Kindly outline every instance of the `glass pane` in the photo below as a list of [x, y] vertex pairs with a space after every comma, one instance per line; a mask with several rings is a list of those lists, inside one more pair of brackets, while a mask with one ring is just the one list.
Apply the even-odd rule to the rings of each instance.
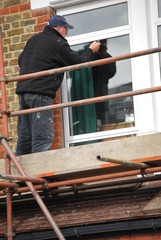
[[160, 19], [161, 15], [161, 0], [158, 0], [158, 16]]
[[[161, 44], [161, 26], [158, 26], [158, 43], [160, 47]], [[161, 71], [161, 53], [159, 52], [160, 66], [160, 73]]]
[[[115, 69], [115, 63], [104, 65], [97, 67], [79, 70], [80, 71], [74, 71], [67, 74], [68, 96], [68, 101], [72, 101], [90, 98], [92, 97], [118, 93], [132, 90], [131, 65], [130, 59], [122, 61], [118, 61]], [[70, 132], [71, 136], [76, 135], [100, 131], [109, 130], [128, 127], [134, 126], [134, 122], [133, 97], [127, 97], [125, 98], [108, 101], [102, 103], [90, 104], [84, 106], [74, 107], [69, 109]], [[100, 53], [94, 55], [96, 60], [102, 58], [114, 56], [118, 56], [124, 54], [129, 53], [129, 37], [130, 36], [126, 35], [108, 39], [103, 39], [101, 42], [101, 48]], [[82, 45], [73, 46], [73, 49], [79, 51], [80, 55], [84, 51], [87, 45], [81, 44]]]
[[122, 4], [118, 4], [106, 7], [95, 9], [77, 13], [66, 15], [65, 17], [69, 23], [74, 25], [74, 29], [73, 29], [68, 32], [68, 36], [72, 36], [82, 34], [88, 33], [96, 31], [101, 30], [112, 28], [127, 25], [128, 23], [128, 8], [127, 3], [120, 3]]

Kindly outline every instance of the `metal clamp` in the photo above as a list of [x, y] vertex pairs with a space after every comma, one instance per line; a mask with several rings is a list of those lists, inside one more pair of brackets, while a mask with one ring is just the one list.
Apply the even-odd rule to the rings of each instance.
[[15, 237], [15, 232], [9, 232], [5, 235], [8, 237]]
[[45, 178], [45, 183], [43, 185], [45, 190], [49, 189], [48, 188], [48, 182]]
[[7, 77], [5, 76], [4, 78], [0, 78], [0, 82], [3, 82], [8, 83], [9, 82]]
[[12, 141], [14, 139], [10, 137], [9, 137], [5, 135], [4, 136], [0, 136], [0, 142], [3, 138], [4, 139], [7, 141]]
[[143, 178], [145, 177], [145, 169], [140, 169], [140, 173]]
[[2, 109], [1, 113], [2, 115], [5, 114], [10, 115], [10, 112], [8, 111], [3, 111]]

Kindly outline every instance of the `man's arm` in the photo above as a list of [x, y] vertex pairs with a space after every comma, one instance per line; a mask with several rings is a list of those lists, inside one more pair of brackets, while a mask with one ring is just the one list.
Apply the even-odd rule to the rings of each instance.
[[81, 55], [75, 51], [72, 50], [67, 42], [61, 46], [60, 51], [59, 62], [60, 60], [61, 65], [65, 66], [77, 64], [90, 61], [92, 59], [93, 53], [97, 52], [99, 49], [100, 43], [96, 42], [91, 43], [88, 49]]

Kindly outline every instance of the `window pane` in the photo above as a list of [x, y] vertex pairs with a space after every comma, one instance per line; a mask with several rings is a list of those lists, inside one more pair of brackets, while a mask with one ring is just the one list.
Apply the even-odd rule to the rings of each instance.
[[[115, 64], [110, 64], [104, 65], [97, 67], [79, 70], [68, 73], [67, 81], [68, 87], [68, 100], [72, 101], [90, 98], [109, 94], [113, 94], [132, 90], [131, 65], [131, 60], [125, 60], [123, 61], [118, 61], [116, 64], [116, 70], [115, 68]], [[70, 133], [72, 135], [77, 135], [81, 134], [94, 132], [99, 131], [109, 130], [121, 128], [134, 126], [134, 122], [133, 97], [127, 97], [122, 99], [107, 101], [102, 103], [90, 104], [84, 106], [74, 107], [69, 109]], [[129, 53], [129, 36], [128, 35], [124, 36], [107, 39], [103, 39], [101, 42], [103, 47], [103, 44], [107, 45], [107, 50], [105, 47], [105, 51], [109, 52], [102, 56], [101, 58], [120, 55], [124, 54]], [[80, 44], [82, 45], [73, 46], [73, 49], [79, 51], [79, 53], [83, 52], [88, 45]], [[99, 54], [95, 54], [95, 60], [100, 59]]]
[[122, 4], [118, 4], [110, 6], [86, 11], [67, 15], [65, 17], [69, 23], [74, 25], [74, 29], [69, 31], [68, 36], [72, 36], [82, 34], [93, 32], [95, 31], [107, 29], [121, 26], [129, 24], [128, 23], [128, 8], [127, 3], [120, 3]]
[[158, 0], [158, 16], [160, 19], [161, 15], [161, 0]]

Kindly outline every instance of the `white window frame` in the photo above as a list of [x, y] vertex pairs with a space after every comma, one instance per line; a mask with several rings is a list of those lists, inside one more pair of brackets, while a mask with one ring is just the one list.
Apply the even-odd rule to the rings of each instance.
[[[151, 18], [149, 18], [149, 36], [150, 48], [154, 48], [159, 46], [158, 39], [158, 26], [161, 26], [161, 16], [159, 19], [158, 16], [158, 9], [157, 0], [149, 0], [148, 2], [149, 16], [150, 14]], [[161, 79], [159, 59], [159, 54], [152, 54], [150, 57], [151, 67], [152, 65], [151, 72], [152, 86], [160, 86], [161, 84]], [[161, 92], [158, 92], [154, 94], [153, 95], [154, 109], [154, 113], [155, 131], [157, 132], [161, 132], [161, 110], [160, 106], [161, 100]]]
[[[68, 109], [64, 110], [64, 119], [65, 127], [64, 125], [65, 133], [65, 145], [67, 148], [70, 144], [108, 138], [120, 136], [136, 134], [139, 135], [154, 133], [153, 104], [152, 94], [148, 94], [144, 95], [133, 97], [134, 101], [135, 121], [135, 127], [112, 130], [79, 135], [74, 136], [70, 136], [69, 128], [69, 124]], [[100, 40], [103, 36], [109, 38], [116, 36], [116, 31], [118, 36], [120, 35], [129, 34], [130, 38], [130, 50], [131, 52], [143, 50], [148, 49], [149, 45], [147, 28], [146, 13], [147, 15], [146, 8], [147, 10], [146, 0], [128, 0], [129, 14], [129, 26], [119, 27], [111, 30], [100, 31], [99, 34]], [[145, 56], [139, 58], [139, 57], [131, 60], [132, 68], [133, 90], [142, 89], [146, 88], [151, 87], [150, 70], [150, 56]], [[90, 5], [89, 3], [84, 6], [77, 7], [77, 11], [87, 10], [96, 7], [100, 7], [123, 2], [127, 1], [120, 1], [114, 0], [112, 1], [100, 1], [94, 4]], [[86, 35], [86, 33], [80, 37], [80, 36], [69, 37], [68, 40], [69, 44], [80, 44]], [[58, 14], [65, 15], [70, 14], [76, 11], [75, 7], [71, 8], [67, 8], [62, 10], [59, 9]], [[63, 101], [67, 101], [67, 96], [63, 90], [66, 89], [66, 81], [64, 81], [62, 87], [63, 95]], [[95, 33], [89, 34], [85, 41], [91, 41], [95, 39]], [[144, 71], [142, 71], [141, 66], [144, 66]], [[142, 41], [140, 41], [140, 33], [142, 37]], [[140, 15], [138, 12], [138, 5], [139, 7]], [[147, 103], [149, 107], [147, 109]]]
[[[63, 109], [65, 136], [65, 146], [67, 147], [73, 143], [85, 142], [90, 140], [94, 140], [134, 134], [141, 135], [159, 132], [161, 131], [161, 112], [160, 108], [161, 96], [161, 92], [147, 94], [134, 97], [135, 127], [93, 133], [74, 136], [69, 136], [69, 121], [67, 109]], [[100, 40], [103, 36], [109, 38], [120, 35], [129, 34], [130, 40], [130, 51], [135, 52], [159, 46], [158, 45], [157, 30], [157, 26], [161, 24], [161, 19], [157, 19], [157, 0], [127, 0], [129, 13], [129, 25], [113, 29], [100, 31], [99, 34]], [[159, 54], [153, 54], [145, 56], [131, 59], [133, 90], [143, 89], [148, 88], [153, 86], [157, 86], [161, 84], [159, 61]], [[54, 5], [54, 0], [50, 4], [53, 7], [57, 10], [57, 14], [64, 15], [84, 10], [120, 3], [127, 1], [119, 0], [80, 0], [60, 1]], [[88, 34], [77, 36], [69, 37], [68, 42], [72, 45], [81, 43], [86, 36], [86, 42], [95, 40], [96, 33]], [[62, 87], [63, 95], [63, 101], [67, 101], [67, 97], [64, 90], [66, 87], [66, 83], [64, 80]], [[43, 0], [39, 0], [37, 6], [39, 9], [41, 1], [49, 4], [50, 1]], [[36, 9], [36, 4], [37, 0], [31, 0], [31, 3]]]

